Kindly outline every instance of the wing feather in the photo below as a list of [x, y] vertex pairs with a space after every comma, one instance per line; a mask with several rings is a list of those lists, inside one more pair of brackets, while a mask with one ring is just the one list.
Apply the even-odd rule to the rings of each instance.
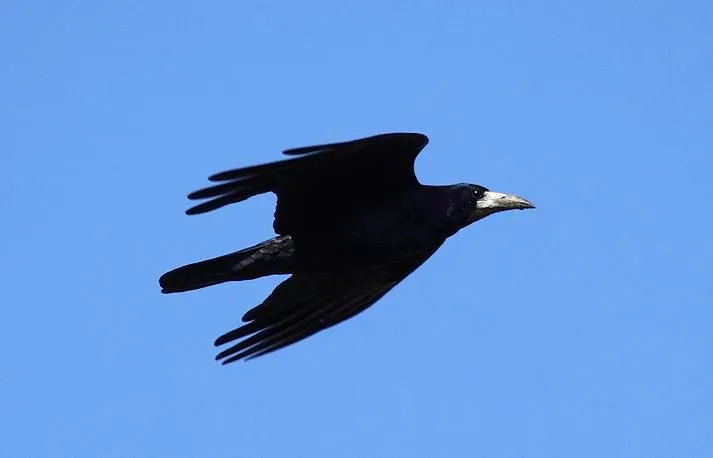
[[188, 209], [186, 213], [191, 215], [212, 211], [227, 205], [240, 202], [256, 195], [272, 192], [278, 195], [278, 206], [275, 217], [275, 230], [282, 234], [298, 231], [302, 221], [301, 214], [314, 215], [333, 211], [377, 198], [382, 198], [387, 194], [407, 187], [419, 185], [413, 169], [416, 157], [429, 141], [427, 136], [416, 133], [389, 133], [346, 142], [317, 145], [286, 150], [283, 154], [300, 157], [226, 171], [209, 176], [209, 180], [220, 183], [188, 194], [190, 200], [207, 200]]
[[282, 282], [264, 302], [247, 313], [246, 317], [251, 317], [252, 321], [216, 339], [216, 346], [243, 339], [217, 355], [216, 359], [225, 364], [242, 359], [251, 359], [288, 346], [356, 315], [369, 307], [395, 286], [398, 281], [385, 279], [380, 275], [371, 272], [366, 275], [342, 275], [328, 274], [294, 275]]

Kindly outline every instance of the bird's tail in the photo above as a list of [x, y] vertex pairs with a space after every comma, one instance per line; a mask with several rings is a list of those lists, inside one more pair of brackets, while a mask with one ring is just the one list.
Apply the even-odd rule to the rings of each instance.
[[162, 292], [166, 294], [194, 290], [230, 281], [248, 280], [270, 275], [291, 273], [294, 250], [291, 236], [279, 236], [251, 247], [225, 255], [176, 268], [162, 275], [159, 280]]

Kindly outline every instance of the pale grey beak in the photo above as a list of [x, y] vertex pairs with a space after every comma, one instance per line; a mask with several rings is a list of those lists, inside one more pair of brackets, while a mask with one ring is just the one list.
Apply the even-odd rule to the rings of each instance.
[[523, 210], [524, 209], [535, 208], [534, 204], [523, 198], [515, 195], [489, 191], [488, 191], [477, 201], [477, 208], [483, 210], [492, 212], [517, 209]]

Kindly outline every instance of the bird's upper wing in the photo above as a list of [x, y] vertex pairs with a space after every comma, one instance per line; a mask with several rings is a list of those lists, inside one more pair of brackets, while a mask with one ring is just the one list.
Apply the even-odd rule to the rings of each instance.
[[211, 176], [209, 180], [222, 183], [191, 193], [188, 197], [193, 200], [208, 199], [186, 211], [190, 214], [204, 213], [263, 193], [274, 192], [278, 197], [274, 227], [278, 234], [295, 233], [304, 221], [313, 221], [321, 215], [334, 215], [340, 211], [380, 199], [389, 194], [418, 184], [414, 171], [414, 162], [416, 157], [429, 141], [425, 135], [416, 133], [389, 133], [346, 142], [318, 145], [287, 150], [283, 154], [300, 157], [227, 171]]
[[269, 353], [304, 339], [320, 331], [352, 317], [368, 308], [395, 286], [404, 277], [387, 279], [382, 275], [371, 271], [357, 274], [353, 273], [329, 274], [296, 274], [279, 284], [265, 301], [247, 312], [242, 319], [248, 323], [219, 337], [215, 342], [216, 347], [242, 338], [241, 341], [218, 354], [215, 358], [225, 364], [241, 359], [251, 359]]

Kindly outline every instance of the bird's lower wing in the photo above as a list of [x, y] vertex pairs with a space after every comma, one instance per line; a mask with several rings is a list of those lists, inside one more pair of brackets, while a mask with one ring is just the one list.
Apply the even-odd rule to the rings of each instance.
[[397, 284], [399, 280], [387, 280], [378, 274], [369, 272], [365, 274], [296, 274], [281, 283], [264, 302], [247, 312], [243, 318], [248, 323], [219, 337], [215, 342], [217, 346], [238, 340], [240, 341], [217, 355], [216, 359], [225, 364], [242, 359], [251, 359], [274, 351], [304, 339], [320, 331], [350, 318], [371, 306]]

